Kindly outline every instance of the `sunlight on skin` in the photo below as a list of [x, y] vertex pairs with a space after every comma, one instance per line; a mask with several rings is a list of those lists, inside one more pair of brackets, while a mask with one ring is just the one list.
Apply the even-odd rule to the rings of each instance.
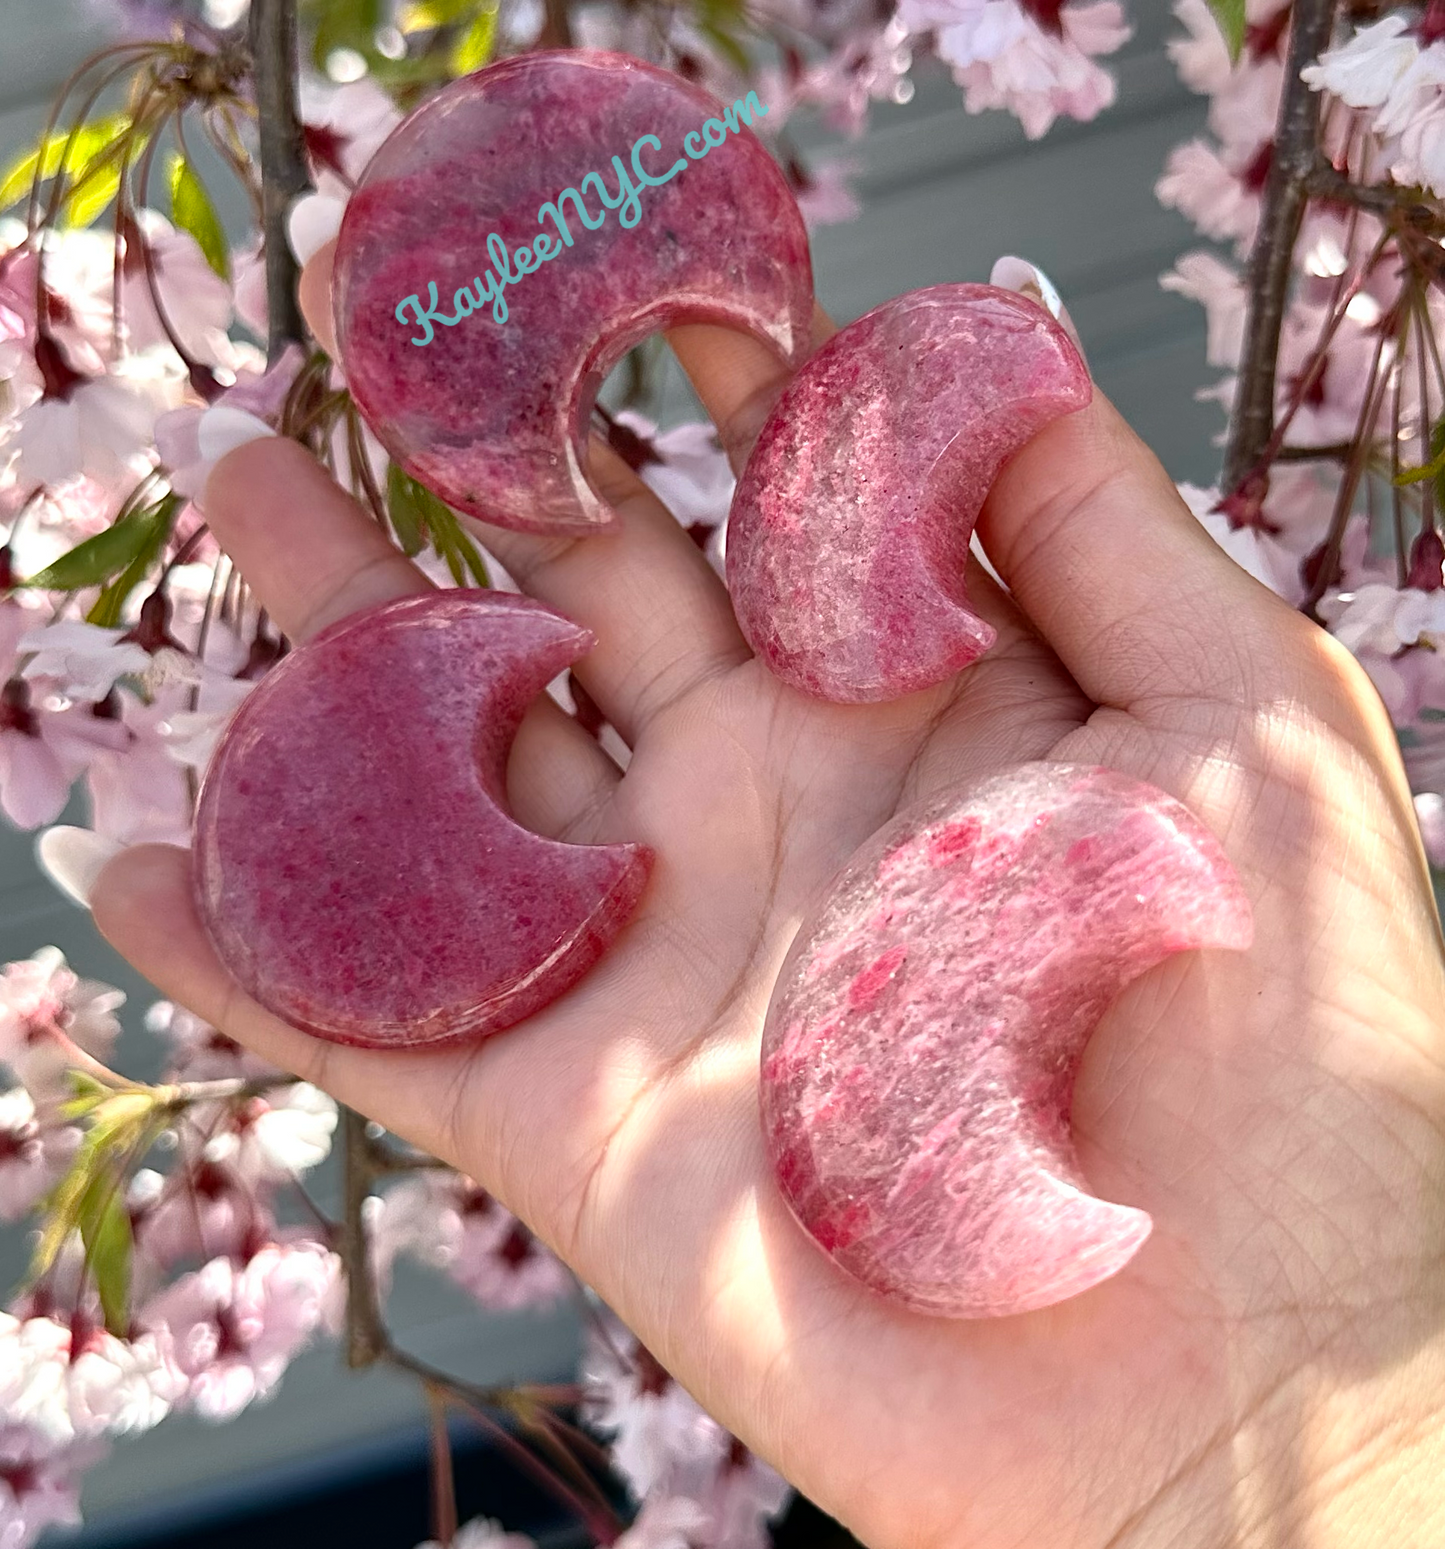
[[[809, 705], [727, 651], [730, 609], [696, 548], [636, 482], [609, 468], [628, 511], [620, 533], [584, 551], [478, 528], [530, 590], [614, 643], [584, 667], [584, 682], [613, 724], [644, 723], [625, 779], [561, 713], [514, 750], [510, 779], [540, 829], [596, 799], [588, 836], [645, 839], [662, 857], [639, 915], [591, 975], [539, 1017], [479, 1047], [407, 1055], [321, 1048], [235, 995], [195, 921], [183, 853], [141, 846], [105, 868], [92, 899], [104, 933], [163, 990], [250, 1046], [466, 1169], [561, 1251], [716, 1416], [876, 1549], [1396, 1549], [1402, 1520], [1426, 1543], [1439, 1536], [1445, 1307], [1438, 1248], [1445, 1231], [1445, 966], [1403, 774], [1384, 713], [1363, 672], [1223, 555], [1101, 397], [1030, 444], [994, 486], [980, 526], [988, 553], [1012, 589], [974, 592], [1002, 636], [993, 653], [955, 684], [878, 710]], [[1150, 1210], [1156, 1231], [1124, 1274], [1059, 1307], [989, 1323], [952, 1323], [906, 1314], [841, 1277], [793, 1222], [771, 1181], [758, 1122], [757, 1043], [774, 975], [802, 914], [845, 856], [898, 808], [958, 780], [1039, 756], [1109, 764], [1178, 796], [1220, 836], [1252, 894], [1257, 948], [1166, 962], [1124, 991], [1087, 1048], [1073, 1112], [1082, 1165], [1097, 1192]], [[409, 566], [364, 572], [378, 529], [295, 450], [253, 442], [220, 462], [209, 489], [217, 534], [285, 626], [416, 585]], [[688, 328], [673, 343], [737, 461], [780, 384], [777, 365], [749, 341]], [[695, 626], [660, 613], [656, 599], [674, 582], [694, 588]], [[302, 277], [308, 315], [319, 325], [327, 294], [324, 260]], [[649, 707], [638, 698], [669, 675], [682, 692]], [[567, 765], [534, 785], [529, 767]]]

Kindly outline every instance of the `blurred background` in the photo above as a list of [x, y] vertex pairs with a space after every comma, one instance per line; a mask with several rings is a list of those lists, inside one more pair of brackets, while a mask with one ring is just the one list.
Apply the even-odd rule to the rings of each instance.
[[[818, 295], [837, 321], [846, 321], [900, 292], [943, 281], [986, 281], [995, 257], [1010, 252], [1034, 260], [1052, 276], [1079, 328], [1095, 378], [1177, 478], [1209, 483], [1217, 470], [1212, 443], [1224, 420], [1216, 404], [1195, 402], [1194, 391], [1207, 380], [1202, 309], [1160, 289], [1158, 278], [1198, 237], [1181, 217], [1158, 206], [1151, 192], [1169, 148], [1202, 129], [1206, 103], [1183, 90], [1163, 48], [1174, 23], [1162, 4], [1134, 4], [1135, 39], [1108, 62], [1120, 80], [1119, 102], [1088, 125], [1062, 121], [1042, 141], [1030, 143], [1007, 113], [969, 117], [946, 70], [924, 60], [915, 67], [916, 94], [907, 105], [875, 104], [869, 133], [853, 142], [799, 125], [796, 137], [815, 162], [839, 155], [854, 163], [862, 216], [813, 235]], [[419, 1386], [391, 1372], [349, 1373], [331, 1344], [297, 1360], [274, 1397], [220, 1427], [180, 1414], [140, 1439], [123, 1441], [85, 1480], [85, 1529], [54, 1538], [85, 1549], [307, 1542], [410, 1547], [426, 1534], [426, 1445]], [[464, 1293], [402, 1262], [388, 1312], [401, 1342], [423, 1358], [480, 1381], [570, 1378], [576, 1363], [577, 1327], [571, 1314], [482, 1317]], [[62, 900], [34, 866], [31, 838], [0, 822], [0, 963], [55, 943], [80, 973], [123, 987], [130, 997], [118, 1067], [137, 1076], [153, 1075], [153, 1040], [139, 1022], [155, 995], [102, 943], [87, 914]], [[80, 59], [106, 42], [105, 6], [92, 0], [0, 0], [0, 165], [34, 143], [55, 88]], [[481, 1513], [550, 1539], [546, 1501], [500, 1469], [479, 1441], [458, 1432], [461, 1520]], [[668, 424], [697, 414], [676, 368], [660, 371], [653, 414]], [[22, 1274], [29, 1246], [21, 1229], [0, 1230], [0, 1278], [12, 1286]], [[230, 234], [246, 229], [242, 195], [226, 175], [208, 181]], [[789, 1527], [796, 1536], [809, 1524], [801, 1512]]]

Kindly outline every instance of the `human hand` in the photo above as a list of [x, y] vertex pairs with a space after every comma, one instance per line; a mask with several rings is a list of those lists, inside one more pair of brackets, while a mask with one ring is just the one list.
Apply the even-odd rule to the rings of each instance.
[[[721, 585], [687, 535], [617, 458], [598, 448], [593, 468], [622, 522], [618, 534], [564, 542], [473, 526], [525, 590], [594, 630], [600, 641], [577, 675], [633, 752], [625, 775], [550, 701], [533, 706], [515, 742], [508, 787], [520, 822], [579, 844], [641, 839], [658, 855], [639, 913], [600, 964], [561, 1001], [504, 1034], [466, 1047], [381, 1053], [325, 1044], [284, 1026], [227, 977], [193, 912], [186, 852], [152, 845], [124, 852], [100, 873], [91, 901], [103, 933], [161, 989], [248, 1046], [474, 1176], [561, 1254], [715, 1416], [875, 1549], [1086, 1549], [1399, 1543], [1402, 1521], [1424, 1542], [1441, 1509], [1433, 1415], [1441, 1389], [1445, 1172], [1445, 972], [1427, 873], [1389, 721], [1362, 672], [1338, 645], [1234, 566], [1183, 506], [1164, 472], [1106, 401], [1049, 427], [1003, 472], [978, 531], [1012, 598], [972, 566], [969, 595], [1000, 636], [990, 653], [951, 683], [890, 705], [834, 707], [797, 696], [750, 658]], [[1061, 1306], [993, 1322], [926, 1319], [877, 1299], [834, 1269], [787, 1213], [764, 1155], [757, 1108], [758, 1038], [777, 970], [808, 903], [852, 850], [899, 810], [938, 791], [1032, 758], [1108, 764], [1183, 800], [1221, 838], [1254, 904], [1257, 938], [1249, 954], [1183, 954], [1135, 981], [1101, 1022], [1081, 1066], [1072, 1122], [1084, 1171], [1101, 1194], [1148, 1209], [1154, 1235], [1120, 1276]], [[211, 526], [280, 626], [299, 641], [346, 614], [429, 584], [300, 445], [269, 439], [234, 450], [215, 467], [205, 497]], [[689, 326], [670, 339], [737, 464], [785, 378], [775, 360], [749, 339]], [[327, 342], [329, 253], [302, 280], [311, 326]]]

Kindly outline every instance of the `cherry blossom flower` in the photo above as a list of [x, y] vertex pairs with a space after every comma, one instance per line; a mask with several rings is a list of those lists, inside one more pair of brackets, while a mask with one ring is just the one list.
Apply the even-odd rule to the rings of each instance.
[[[298, 1175], [319, 1164], [329, 1154], [338, 1116], [335, 1102], [326, 1094], [308, 1083], [295, 1082], [263, 1097], [254, 1098], [241, 1108], [227, 1107], [224, 1125], [214, 1132], [201, 1153], [206, 1161], [230, 1166], [245, 1183], [281, 1182]], [[197, 1120], [204, 1126], [205, 1120], [198, 1111]]]
[[1242, 349], [1248, 304], [1247, 290], [1238, 271], [1211, 253], [1196, 251], [1182, 255], [1173, 269], [1160, 279], [1161, 288], [1197, 301], [1205, 307], [1208, 321], [1207, 359], [1211, 365], [1232, 366], [1237, 364]]
[[716, 527], [726, 520], [736, 481], [714, 427], [708, 422], [686, 422], [662, 432], [655, 423], [633, 410], [620, 411], [616, 420], [643, 440], [650, 454], [639, 463], [638, 474], [684, 527]]
[[696, 1501], [680, 1496], [674, 1497], [659, 1495], [646, 1500], [632, 1526], [616, 1540], [616, 1549], [691, 1549], [701, 1532], [709, 1523], [708, 1513]]
[[798, 208], [810, 230], [826, 225], [843, 223], [854, 219], [859, 215], [861, 207], [847, 180], [862, 169], [858, 162], [844, 158], [833, 158], [809, 168], [805, 181], [794, 191]]
[[220, 454], [214, 444], [203, 445], [202, 421], [208, 414], [215, 420], [217, 411], [239, 411], [275, 428], [279, 421], [282, 406], [304, 358], [298, 346], [290, 343], [270, 367], [244, 367], [238, 372], [235, 384], [225, 390], [208, 408], [186, 405], [162, 415], [155, 423], [155, 443], [172, 489], [195, 500], [201, 494], [211, 467]]
[[91, 702], [103, 700], [120, 677], [131, 676], [140, 679], [149, 694], [170, 683], [192, 684], [200, 680], [200, 666], [188, 653], [166, 646], [153, 654], [128, 637], [130, 631], [120, 628], [107, 628], [80, 621], [64, 620], [28, 631], [18, 642], [18, 651], [30, 654], [21, 676], [28, 678], [44, 677], [52, 680], [60, 693]]
[[163, 1419], [182, 1389], [173, 1371], [167, 1367], [152, 1336], [123, 1340], [78, 1315], [66, 1323], [52, 1317], [0, 1315], [0, 1412], [9, 1420], [22, 1422], [55, 1443], [149, 1429]]
[[1281, 545], [1273, 535], [1259, 527], [1233, 524], [1227, 514], [1217, 509], [1220, 497], [1217, 487], [1201, 488], [1188, 483], [1178, 485], [1180, 495], [1201, 524], [1232, 559], [1256, 579], [1293, 604], [1303, 601], [1303, 586], [1299, 574], [1298, 559]]
[[1060, 114], [1087, 121], [1115, 100], [1115, 79], [1092, 61], [1115, 51], [1132, 35], [1117, 0], [1059, 4], [1056, 0], [901, 0], [898, 15], [913, 33], [933, 32], [937, 54], [952, 66], [955, 79], [965, 92], [965, 106], [970, 113], [1005, 106], [1018, 117], [1029, 138], [1040, 138]]
[[33, 1209], [57, 1182], [73, 1158], [81, 1137], [76, 1126], [39, 1121], [32, 1095], [23, 1087], [0, 1093], [0, 1220], [16, 1221]]
[[417, 1549], [535, 1549], [534, 1541], [525, 1535], [506, 1531], [498, 1521], [484, 1518], [476, 1518], [460, 1526], [448, 1545], [443, 1545], [434, 1540], [429, 1540], [417, 1546]]
[[792, 1497], [792, 1488], [779, 1473], [733, 1438], [721, 1461], [701, 1468], [695, 1465], [678, 1468], [668, 1479], [667, 1491], [696, 1501], [708, 1519], [697, 1539], [712, 1549], [770, 1549], [771, 1539], [766, 1523], [782, 1511]]
[[316, 1243], [269, 1244], [239, 1268], [228, 1258], [217, 1258], [164, 1289], [137, 1313], [137, 1324], [156, 1333], [163, 1356], [187, 1382], [184, 1403], [209, 1419], [229, 1419], [253, 1402], [270, 1394], [293, 1358], [332, 1315], [339, 1278], [339, 1258]]
[[1205, 235], [1218, 240], [1232, 240], [1243, 253], [1252, 245], [1258, 223], [1265, 170], [1257, 156], [1242, 169], [1231, 166], [1219, 149], [1196, 137], [1175, 148], [1168, 157], [1165, 174], [1154, 186], [1159, 203], [1184, 213]]
[[27, 1549], [48, 1526], [79, 1524], [79, 1475], [104, 1455], [104, 1446], [94, 1442], [75, 1442], [57, 1445], [31, 1427], [7, 1417], [0, 1421], [0, 1549]]
[[1445, 194], [1445, 41], [1423, 46], [1408, 17], [1394, 12], [1369, 25], [1359, 27], [1345, 43], [1322, 54], [1318, 62], [1302, 71], [1303, 79], [1316, 90], [1329, 92], [1348, 106], [1367, 113], [1369, 126], [1385, 142], [1384, 153], [1397, 180], [1407, 183], [1422, 183], [1438, 195]]
[[191, 1012], [168, 1001], [157, 1001], [147, 1011], [143, 1022], [147, 1030], [166, 1040], [171, 1050], [166, 1080], [195, 1082], [232, 1078], [256, 1079], [280, 1075], [276, 1069]]
[[187, 1161], [164, 1177], [130, 1200], [134, 1237], [140, 1254], [158, 1270], [167, 1270], [184, 1263], [205, 1263], [217, 1256], [245, 1260], [270, 1238], [276, 1228], [274, 1218], [254, 1186], [248, 1185], [232, 1169], [199, 1159]]
[[691, 1478], [710, 1477], [728, 1456], [732, 1438], [680, 1387], [641, 1344], [614, 1317], [602, 1312], [589, 1331], [578, 1376], [583, 1388], [582, 1414], [599, 1433], [610, 1438], [613, 1461], [638, 1499], [646, 1498], [684, 1470]]
[[8, 440], [0, 443], [17, 453], [17, 472], [27, 483], [50, 484], [82, 473], [111, 485], [142, 474], [158, 408], [164, 407], [150, 391], [118, 374], [80, 378], [64, 396], [44, 397], [27, 407], [10, 423]]
[[1414, 796], [1414, 805], [1427, 855], [1432, 866], [1445, 869], [1445, 797], [1435, 792], [1427, 792]]
[[29, 959], [7, 964], [0, 978], [0, 1060], [9, 1066], [37, 1097], [56, 1084], [65, 1066], [67, 1044], [75, 1044], [89, 1054], [104, 1058], [120, 1029], [114, 1012], [125, 1000], [124, 992], [99, 982], [82, 979], [67, 967], [63, 954], [53, 946], [43, 947]]
[[374, 1238], [379, 1266], [385, 1276], [398, 1253], [405, 1252], [451, 1276], [484, 1306], [494, 1310], [547, 1307], [571, 1293], [574, 1284], [568, 1271], [531, 1233], [522, 1222], [468, 1180], [456, 1174], [430, 1171], [407, 1179], [386, 1193], [374, 1219]]
[[[824, 58], [808, 65], [788, 88], [769, 77], [767, 93], [760, 89], [760, 96], [769, 110], [769, 131], [781, 128], [792, 106], [803, 102], [818, 108], [830, 127], [855, 137], [862, 132], [871, 102], [886, 100], [902, 103], [911, 99], [914, 87], [907, 77], [913, 61], [908, 25], [901, 15], [892, 17], [880, 31], [870, 17], [868, 24], [850, 29], [834, 43]], [[857, 214], [856, 202], [849, 212], [831, 218], [845, 220]]]

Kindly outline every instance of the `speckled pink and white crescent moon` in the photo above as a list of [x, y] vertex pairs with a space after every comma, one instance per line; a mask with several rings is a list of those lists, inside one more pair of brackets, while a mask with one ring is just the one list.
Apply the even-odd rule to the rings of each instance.
[[560, 996], [594, 964], [631, 915], [649, 873], [652, 853], [640, 845], [579, 846], [545, 839], [518, 826], [506, 812], [505, 777], [510, 743], [528, 703], [592, 645], [591, 634], [531, 599], [487, 591], [455, 590], [411, 597], [346, 618], [287, 656], [244, 701], [220, 742], [198, 800], [193, 853], [195, 893], [202, 918], [221, 959], [248, 994], [292, 1025], [339, 1043], [394, 1047], [482, 1036], [509, 1026]]
[[976, 520], [997, 473], [1043, 426], [1090, 403], [1089, 373], [1065, 329], [1038, 304], [1009, 290], [963, 284], [934, 286], [891, 300], [838, 332], [802, 367], [775, 404], [736, 487], [727, 530], [726, 577], [739, 623], [752, 648], [777, 677], [813, 696], [841, 703], [890, 700], [941, 682], [985, 652], [995, 631], [971, 610], [965, 586], [965, 565]]
[[[338, 240], [333, 295], [338, 347], [349, 388], [363, 416], [397, 463], [456, 508], [502, 526], [545, 532], [594, 532], [614, 520], [583, 472], [588, 424], [597, 390], [613, 366], [642, 338], [677, 322], [707, 321], [751, 333], [793, 364], [810, 346], [813, 299], [807, 232], [782, 171], [740, 115], [674, 74], [620, 54], [570, 49], [514, 56], [446, 86], [416, 109], [381, 146], [348, 204]], [[448, 316], [459, 288], [490, 288], [496, 252], [511, 269], [531, 266], [504, 289], [505, 322], [485, 303], [420, 346], [418, 327], [396, 313], [406, 297], [436, 295]], [[569, 240], [564, 247], [555, 218], [538, 212], [557, 201]], [[587, 213], [561, 198], [576, 189]], [[638, 173], [666, 182], [648, 187]], [[623, 201], [625, 179], [637, 198]]]
[[767, 1143], [783, 1194], [801, 1223], [836, 1263], [873, 1289], [923, 1312], [956, 1317], [999, 1316], [1039, 1308], [1075, 1295], [1123, 1268], [1152, 1229], [1146, 1212], [1093, 1197], [1079, 1169], [1068, 1123], [1078, 1060], [1094, 1026], [1124, 985], [1172, 953], [1198, 948], [1247, 949], [1253, 936], [1250, 906], [1235, 871], [1210, 833], [1179, 802], [1152, 787], [1104, 768], [1036, 762], [900, 816], [851, 858], [793, 945], [774, 993], [763, 1038], [760, 1095]]

